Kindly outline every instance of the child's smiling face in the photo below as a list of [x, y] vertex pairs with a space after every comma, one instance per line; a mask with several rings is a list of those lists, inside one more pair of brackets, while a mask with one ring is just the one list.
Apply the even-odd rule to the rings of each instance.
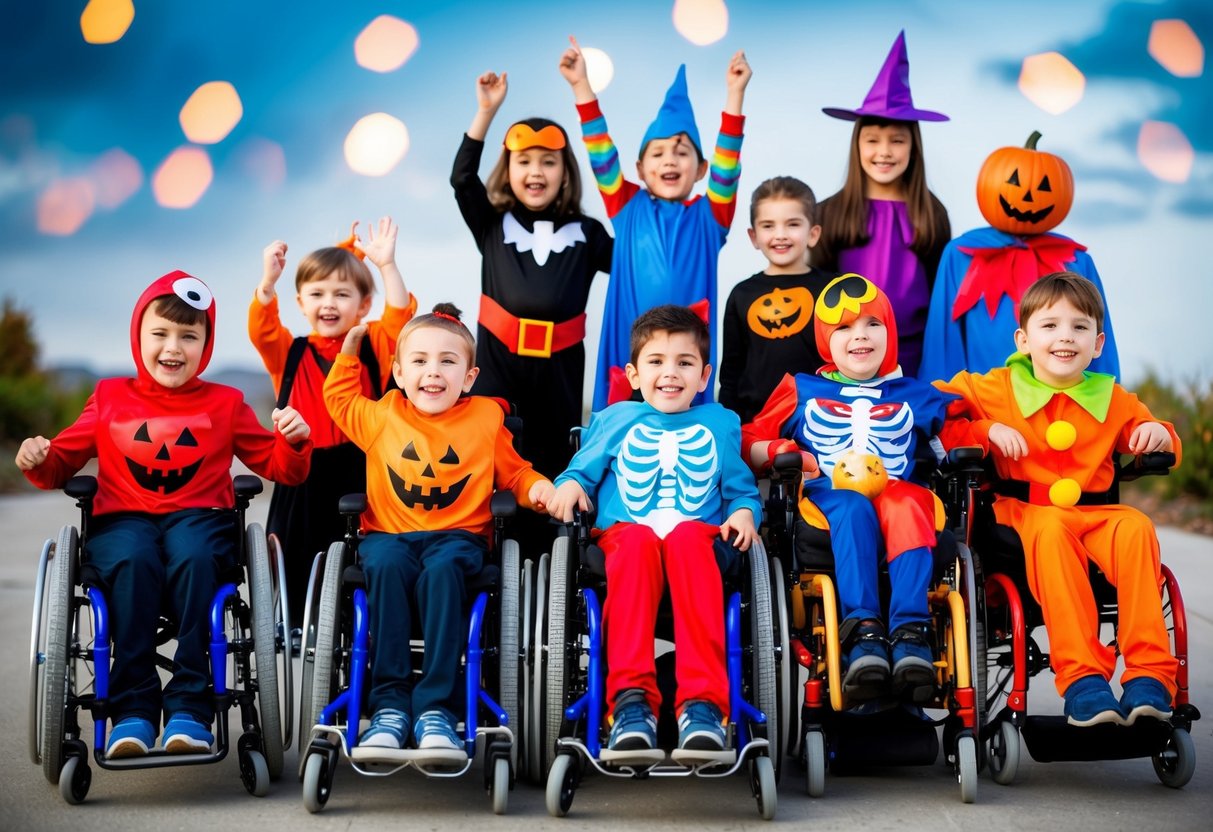
[[1031, 357], [1034, 377], [1053, 388], [1066, 388], [1078, 383], [1093, 359], [1101, 354], [1106, 334], [1098, 331], [1097, 322], [1089, 315], [1080, 310], [1066, 298], [1062, 297], [1050, 305], [1036, 310], [1015, 334], [1017, 348], [1020, 353]]
[[700, 161], [697, 150], [684, 133], [672, 137], [650, 140], [637, 164], [638, 173], [645, 186], [654, 197], [672, 201], [684, 201], [689, 197], [696, 182], [706, 175], [708, 167], [707, 161]]
[[466, 341], [454, 333], [435, 326], [421, 326], [411, 331], [399, 346], [393, 365], [393, 374], [397, 383], [410, 402], [421, 411], [432, 415], [443, 413], [455, 405], [461, 394], [470, 391], [479, 370], [471, 365], [472, 360]]
[[749, 230], [750, 242], [770, 261], [766, 274], [799, 274], [807, 268], [809, 249], [816, 245], [821, 233], [821, 226], [813, 224], [800, 200], [782, 198], [764, 199], [755, 209], [754, 227]]
[[557, 198], [564, 181], [565, 172], [563, 157], [560, 150], [551, 150], [540, 147], [533, 147], [518, 151], [511, 151], [508, 169], [509, 185], [516, 199], [529, 210], [537, 212], [544, 210]]
[[658, 330], [642, 347], [634, 364], [629, 363], [624, 370], [633, 389], [638, 389], [647, 403], [663, 413], [678, 413], [689, 409], [696, 395], [706, 388], [711, 369], [704, 361], [697, 341], [690, 333], [680, 332], [672, 333]]
[[181, 387], [197, 374], [206, 341], [206, 327], [205, 323], [189, 324], [176, 323], [158, 314], [150, 307], [145, 311], [140, 328], [140, 353], [145, 368], [157, 383], [169, 389]]
[[861, 128], [857, 139], [860, 162], [868, 181], [867, 193], [869, 197], [887, 198], [899, 195], [902, 190], [901, 179], [908, 169], [912, 145], [912, 137], [909, 127], [895, 123], [883, 126], [867, 125]]
[[329, 338], [342, 337], [369, 312], [372, 301], [371, 297], [362, 293], [354, 282], [342, 278], [335, 270], [324, 278], [307, 282], [301, 286], [297, 298], [301, 310], [316, 333]]
[[865, 313], [851, 323], [838, 326], [830, 335], [829, 343], [831, 358], [841, 373], [848, 378], [864, 382], [875, 377], [884, 361], [888, 347], [888, 330], [880, 320]]

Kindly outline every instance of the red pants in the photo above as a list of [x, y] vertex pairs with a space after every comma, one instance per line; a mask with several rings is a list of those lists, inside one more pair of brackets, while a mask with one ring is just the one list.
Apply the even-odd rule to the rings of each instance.
[[657, 610], [667, 579], [673, 608], [676, 680], [677, 684], [676, 713], [690, 700], [707, 700], [728, 714], [729, 695], [726, 669], [722, 580], [712, 547], [721, 532], [718, 526], [690, 520], [679, 524], [662, 541], [648, 526], [626, 523], [614, 524], [597, 539], [605, 554], [608, 593], [603, 613], [607, 660], [606, 701], [610, 709], [621, 690], [641, 689], [655, 714], [661, 701], [656, 679], [654, 644]]
[[1116, 664], [1116, 652], [1100, 640], [1097, 610], [1088, 574], [1088, 562], [1094, 562], [1117, 589], [1118, 615], [1117, 641], [1126, 666], [1120, 683], [1145, 675], [1162, 683], [1174, 698], [1177, 663], [1171, 652], [1161, 606], [1161, 576], [1159, 547], [1152, 523], [1143, 513], [1125, 506], [1074, 507], [1036, 506], [1013, 499], [997, 499], [994, 508], [997, 521], [1017, 529], [1023, 545], [1029, 589], [1041, 606], [1049, 640], [1051, 659], [1059, 694], [1083, 676], [1098, 675], [1110, 681]]

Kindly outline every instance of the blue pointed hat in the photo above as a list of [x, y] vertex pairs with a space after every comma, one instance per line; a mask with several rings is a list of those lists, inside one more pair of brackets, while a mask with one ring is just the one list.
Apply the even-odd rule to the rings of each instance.
[[835, 118], [853, 121], [865, 116], [902, 121], [948, 121], [949, 117], [941, 113], [916, 108], [912, 99], [909, 78], [909, 65], [905, 42], [905, 34], [903, 29], [894, 42], [876, 79], [862, 105], [856, 109], [850, 109], [833, 107], [823, 108], [824, 113]]
[[667, 91], [665, 98], [656, 118], [647, 129], [641, 144], [642, 152], [651, 140], [668, 138], [684, 132], [703, 156], [702, 147], [687, 89], [685, 64], [679, 66], [675, 79]]

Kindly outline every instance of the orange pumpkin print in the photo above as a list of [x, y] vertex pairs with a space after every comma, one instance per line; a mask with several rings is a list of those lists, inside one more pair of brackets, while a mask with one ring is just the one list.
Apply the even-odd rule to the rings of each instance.
[[750, 305], [746, 316], [747, 324], [754, 333], [764, 338], [775, 340], [789, 337], [802, 332], [812, 319], [812, 313], [815, 299], [810, 291], [803, 287], [794, 287], [787, 289], [777, 288], [759, 297]]
[[401, 452], [401, 473], [388, 466], [387, 470], [394, 492], [403, 505], [411, 509], [420, 508], [430, 511], [446, 509], [453, 505], [458, 499], [471, 477], [470, 473], [451, 483], [448, 468], [459, 465], [460, 459], [453, 447], [448, 445], [446, 452], [441, 458], [435, 461], [422, 460], [414, 443], [410, 441]]
[[115, 420], [109, 424], [110, 434], [115, 446], [123, 456], [132, 477], [139, 486], [147, 491], [169, 495], [188, 484], [198, 472], [205, 457], [212, 425], [209, 414], [200, 413], [129, 420]]

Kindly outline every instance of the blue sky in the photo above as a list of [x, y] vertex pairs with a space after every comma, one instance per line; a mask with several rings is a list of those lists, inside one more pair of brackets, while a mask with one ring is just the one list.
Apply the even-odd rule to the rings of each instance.
[[[457, 4], [371, 2], [136, 2], [136, 18], [122, 41], [92, 46], [79, 36], [79, 3], [5, 2], [0, 41], [0, 291], [34, 313], [45, 360], [126, 373], [130, 359], [125, 325], [134, 299], [152, 278], [179, 267], [208, 281], [220, 302], [214, 367], [258, 367], [244, 330], [245, 308], [260, 275], [260, 251], [276, 237], [291, 244], [288, 277], [301, 254], [340, 238], [351, 221], [391, 214], [402, 225], [397, 262], [424, 307], [451, 299], [475, 316], [479, 260], [447, 185], [452, 157], [475, 109], [473, 78], [486, 69], [510, 72], [510, 94], [491, 133], [482, 173], [487, 174], [503, 129], [516, 118], [544, 114], [576, 130], [571, 94], [555, 68], [569, 33], [612, 56], [616, 76], [600, 98], [622, 155], [629, 160], [679, 62], [686, 62], [701, 133], [713, 136], [724, 97], [724, 69], [733, 50], [744, 48], [755, 71], [744, 105], [748, 117], [738, 218], [721, 258], [721, 293], [765, 264], [745, 235], [749, 191], [767, 176], [791, 173], [827, 197], [842, 184], [850, 124], [823, 116], [820, 107], [858, 105], [899, 29], [906, 29], [915, 103], [953, 116], [949, 123], [922, 125], [929, 184], [949, 210], [955, 233], [983, 224], [972, 194], [976, 173], [988, 152], [1042, 131], [1041, 147], [1064, 157], [1076, 172], [1076, 201], [1070, 216], [1058, 229], [1087, 245], [1106, 283], [1127, 381], [1154, 367], [1175, 378], [1208, 377], [1213, 331], [1205, 319], [1213, 273], [1201, 246], [1213, 214], [1213, 87], [1207, 78], [1175, 79], [1145, 53], [1151, 21], [1184, 18], [1208, 48], [1213, 47], [1213, 8], [1202, 2], [928, 2], [731, 2], [728, 35], [703, 48], [679, 36], [671, 21], [672, 2], [465, 2]], [[161, 208], [151, 195], [150, 175], [170, 152], [187, 143], [177, 119], [182, 104], [201, 83], [230, 80], [243, 99], [244, 117], [224, 142], [207, 147], [217, 178], [200, 202], [186, 211]], [[35, 200], [55, 177], [77, 174], [114, 146], [137, 158], [146, 176], [141, 190], [114, 211], [98, 211], [71, 237], [45, 236], [35, 229]], [[412, 149], [391, 173], [377, 179], [353, 174], [345, 164], [341, 143], [356, 120], [376, 110], [390, 113], [408, 125]], [[1086, 97], [1063, 115], [1047, 115], [1021, 95], [1014, 84], [1025, 55], [1059, 50], [1087, 75]], [[1136, 131], [1145, 119], [1171, 121], [1183, 130], [1198, 152], [1192, 175], [1183, 185], [1158, 181], [1135, 158]], [[421, 47], [401, 69], [386, 75], [359, 68], [354, 59], [353, 40], [367, 23], [385, 12], [406, 19], [418, 29]], [[283, 147], [288, 175], [280, 187], [268, 191], [244, 175], [241, 161], [251, 143], [267, 139]], [[302, 333], [288, 278], [283, 279], [285, 321]], [[591, 187], [583, 200], [587, 212], [602, 217], [601, 204]], [[600, 304], [607, 280], [600, 278], [591, 303]]]

